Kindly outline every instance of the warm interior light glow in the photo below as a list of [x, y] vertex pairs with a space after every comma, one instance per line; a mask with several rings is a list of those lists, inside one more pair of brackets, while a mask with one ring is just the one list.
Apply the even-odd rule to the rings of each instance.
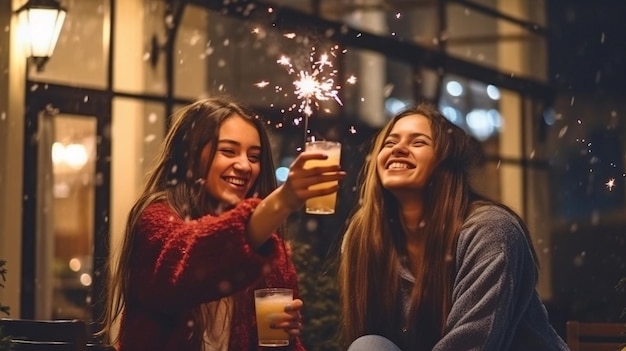
[[54, 50], [66, 16], [66, 10], [55, 0], [30, 0], [26, 4], [16, 11], [18, 18], [20, 38], [23, 44], [27, 56], [34, 59], [38, 69], [41, 70], [43, 65], [52, 54]]
[[92, 284], [92, 280], [91, 276], [87, 273], [82, 273], [79, 278], [80, 282], [83, 286], [89, 286]]
[[79, 170], [83, 168], [87, 162], [89, 157], [85, 145], [76, 143], [65, 145], [59, 142], [55, 142], [52, 146], [52, 158], [53, 164], [58, 166], [64, 164], [74, 170]]
[[82, 168], [87, 162], [88, 158], [87, 152], [85, 146], [81, 144], [70, 144], [65, 147], [65, 162], [73, 169], [78, 170]]
[[50, 57], [54, 51], [65, 17], [65, 12], [53, 9], [31, 9], [20, 14], [20, 25], [26, 26], [25, 33], [27, 41], [26, 45], [27, 55], [31, 57]]
[[69, 267], [72, 271], [77, 272], [81, 270], [82, 266], [80, 259], [76, 258], [72, 258], [69, 262]]
[[57, 165], [62, 163], [64, 162], [65, 152], [65, 147], [62, 143], [58, 142], [54, 142], [52, 146], [52, 158], [53, 164]]

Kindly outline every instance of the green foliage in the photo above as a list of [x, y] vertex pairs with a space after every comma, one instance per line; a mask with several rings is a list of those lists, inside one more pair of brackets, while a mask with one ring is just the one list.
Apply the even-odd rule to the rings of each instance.
[[300, 295], [304, 302], [303, 313], [303, 327], [301, 339], [307, 351], [334, 351], [341, 350], [338, 338], [339, 314], [339, 302], [335, 270], [326, 266], [314, 252], [309, 244], [301, 242], [294, 242], [292, 246], [294, 264], [298, 272]]
[[[0, 326], [0, 350], [11, 350], [12, 348], [10, 341], [11, 340], [10, 336], [6, 336], [2, 331], [2, 329]], [[5, 260], [0, 260], [0, 287], [4, 288], [4, 282], [6, 282], [6, 277], [7, 269], [5, 268], [6, 262]], [[3, 305], [0, 301], [0, 318], [2, 314], [9, 316], [9, 307]]]

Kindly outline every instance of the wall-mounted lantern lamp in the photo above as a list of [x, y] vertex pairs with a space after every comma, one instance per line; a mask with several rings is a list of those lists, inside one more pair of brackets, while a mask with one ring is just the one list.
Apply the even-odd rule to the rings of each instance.
[[30, 58], [34, 61], [38, 71], [42, 71], [44, 65], [53, 53], [55, 47], [66, 16], [67, 10], [62, 7], [57, 0], [27, 0], [29, 1], [16, 11], [18, 18], [18, 24], [22, 32], [27, 55]]

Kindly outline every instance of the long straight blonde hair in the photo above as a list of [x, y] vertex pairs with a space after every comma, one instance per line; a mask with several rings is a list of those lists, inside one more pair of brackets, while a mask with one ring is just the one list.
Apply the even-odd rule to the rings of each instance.
[[[486, 201], [471, 190], [469, 173], [473, 162], [481, 159], [480, 145], [461, 129], [449, 121], [430, 103], [422, 103], [397, 115], [377, 135], [362, 171], [359, 204], [350, 217], [343, 240], [338, 273], [342, 311], [342, 339], [346, 344], [365, 334], [379, 334], [391, 339], [403, 349], [420, 350], [430, 350], [442, 335], [445, 322], [451, 306], [455, 250], [461, 227], [472, 208]], [[395, 123], [402, 118], [417, 114], [426, 117], [430, 122], [437, 164], [424, 193], [423, 232], [426, 238], [424, 255], [417, 258], [418, 272], [413, 272], [416, 280], [411, 293], [409, 320], [405, 321], [402, 297], [400, 293], [399, 262], [407, 255], [406, 238], [400, 223], [398, 204], [394, 196], [382, 187], [377, 171], [376, 157]]]
[[[277, 187], [273, 172], [273, 162], [268, 135], [262, 120], [225, 97], [200, 100], [181, 109], [174, 116], [173, 123], [164, 140], [157, 160], [153, 169], [149, 174], [141, 194], [128, 215], [122, 249], [116, 269], [110, 272], [110, 280], [107, 296], [107, 306], [104, 317], [103, 328], [99, 335], [105, 336], [111, 344], [117, 344], [120, 335], [112, 335], [113, 326], [123, 314], [126, 298], [129, 294], [130, 264], [133, 253], [132, 249], [138, 220], [144, 209], [151, 203], [161, 200], [167, 201], [180, 218], [195, 219], [208, 214], [216, 214], [219, 210], [219, 205], [216, 200], [209, 197], [202, 181], [206, 176], [215, 154], [219, 130], [224, 121], [236, 115], [248, 121], [255, 126], [261, 140], [261, 173], [247, 196], [264, 197]], [[193, 311], [194, 319], [194, 345], [199, 345], [209, 322], [199, 305], [197, 310]], [[202, 162], [201, 154], [206, 145], [210, 145], [210, 154], [207, 162]]]

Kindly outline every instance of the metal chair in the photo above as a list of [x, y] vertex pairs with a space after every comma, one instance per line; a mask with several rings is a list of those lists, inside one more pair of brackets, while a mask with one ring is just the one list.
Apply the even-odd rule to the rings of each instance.
[[4, 334], [11, 336], [14, 351], [87, 351], [87, 330], [85, 322], [78, 320], [43, 320], [15, 319], [1, 318], [0, 325]]
[[593, 323], [589, 322], [567, 321], [566, 334], [567, 343], [571, 351], [622, 351], [626, 346], [626, 323]]

